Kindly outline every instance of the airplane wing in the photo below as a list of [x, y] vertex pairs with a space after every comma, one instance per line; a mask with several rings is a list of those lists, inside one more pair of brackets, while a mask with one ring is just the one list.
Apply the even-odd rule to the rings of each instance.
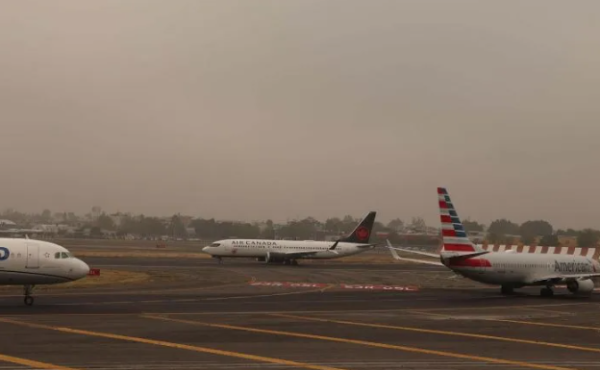
[[358, 245], [355, 247], [360, 248], [367, 248], [374, 247], [380, 245], [379, 243], [374, 243], [370, 244]]
[[[436, 261], [429, 261], [421, 259], [415, 259], [400, 257], [396, 251], [397, 250], [403, 251], [407, 251], [407, 250], [392, 247], [388, 239], [387, 243], [388, 244], [387, 248], [391, 250], [390, 251], [394, 259], [399, 260], [419, 263], [439, 266], [443, 266], [444, 265], [440, 262]], [[440, 256], [429, 254], [424, 254], [433, 257], [438, 257]], [[408, 252], [412, 252], [410, 251], [408, 249]]]
[[277, 253], [271, 252], [270, 254], [275, 257], [296, 258], [300, 258], [310, 256], [323, 251], [307, 251], [305, 252], [295, 252], [285, 253], [275, 252]]

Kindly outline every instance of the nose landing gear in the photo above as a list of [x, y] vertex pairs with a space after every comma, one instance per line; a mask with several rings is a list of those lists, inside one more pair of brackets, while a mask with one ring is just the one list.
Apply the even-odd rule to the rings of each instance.
[[34, 302], [34, 299], [32, 295], [35, 285], [25, 285], [24, 288], [24, 304], [28, 306], [32, 306]]

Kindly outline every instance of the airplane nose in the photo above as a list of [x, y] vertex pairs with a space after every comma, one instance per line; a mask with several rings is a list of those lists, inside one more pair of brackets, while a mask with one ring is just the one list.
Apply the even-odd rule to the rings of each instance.
[[209, 247], [207, 246], [205, 247], [203, 247], [202, 250], [203, 252], [208, 253]]
[[90, 271], [90, 266], [89, 268], [88, 264], [81, 260], [78, 260], [77, 275], [78, 277], [82, 278], [88, 275]]

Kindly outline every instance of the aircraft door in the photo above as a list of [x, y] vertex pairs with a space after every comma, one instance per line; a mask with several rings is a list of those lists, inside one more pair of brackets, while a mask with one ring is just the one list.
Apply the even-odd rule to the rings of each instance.
[[26, 268], [30, 268], [34, 269], [39, 268], [39, 245], [35, 243], [29, 242], [27, 244], [27, 255]]

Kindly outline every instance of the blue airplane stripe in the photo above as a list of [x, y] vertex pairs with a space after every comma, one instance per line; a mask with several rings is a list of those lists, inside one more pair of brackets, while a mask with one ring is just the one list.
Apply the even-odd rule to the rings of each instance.
[[456, 231], [455, 233], [456, 237], [467, 237], [467, 234], [464, 232]]
[[453, 224], [454, 230], [457, 231], [464, 231], [464, 228], [462, 224]]

